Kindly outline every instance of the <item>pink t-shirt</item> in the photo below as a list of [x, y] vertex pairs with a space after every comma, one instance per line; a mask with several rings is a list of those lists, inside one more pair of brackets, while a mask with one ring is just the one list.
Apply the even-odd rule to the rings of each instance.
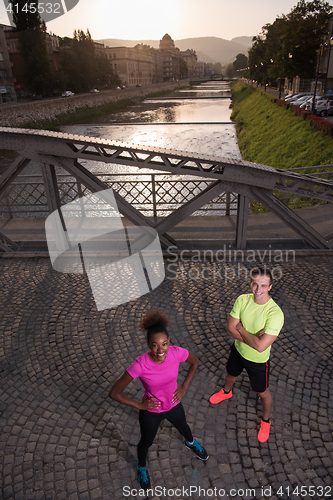
[[149, 409], [148, 411], [158, 413], [168, 411], [179, 403], [172, 403], [173, 395], [177, 388], [177, 381], [179, 366], [180, 362], [184, 362], [188, 357], [189, 351], [183, 348], [176, 346], [170, 346], [165, 359], [162, 363], [156, 363], [149, 357], [149, 351], [136, 358], [127, 371], [132, 378], [140, 378], [145, 390], [144, 395], [152, 398], [161, 402], [161, 406], [156, 409]]

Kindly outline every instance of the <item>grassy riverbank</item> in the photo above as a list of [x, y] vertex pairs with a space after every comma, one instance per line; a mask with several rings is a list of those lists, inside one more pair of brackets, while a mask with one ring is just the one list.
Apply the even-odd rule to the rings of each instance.
[[275, 104], [269, 96], [239, 81], [231, 83], [233, 105], [232, 120], [236, 122], [236, 126], [239, 146], [244, 160], [251, 161], [272, 166], [276, 168], [290, 168], [320, 165], [333, 164], [333, 139], [323, 133], [312, 128], [310, 124], [293, 114], [290, 110], [281, 108]]

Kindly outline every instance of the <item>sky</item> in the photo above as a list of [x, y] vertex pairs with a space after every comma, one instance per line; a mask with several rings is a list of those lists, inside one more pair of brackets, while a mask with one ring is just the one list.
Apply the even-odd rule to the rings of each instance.
[[[60, 36], [67, 36], [72, 37], [75, 29], [89, 30], [94, 40], [110, 38], [129, 40], [160, 40], [166, 32], [175, 40], [208, 36], [220, 37], [228, 40], [240, 36], [254, 36], [260, 33], [263, 25], [274, 22], [277, 17], [289, 13], [299, 0], [150, 0], [79, 0], [78, 4], [67, 13], [52, 21], [47, 22], [47, 30]], [[0, 23], [9, 24], [3, 0], [0, 0]], [[67, 0], [58, 0], [64, 7]], [[39, 0], [40, 5], [44, 1]], [[48, 0], [44, 0], [45, 6]]]

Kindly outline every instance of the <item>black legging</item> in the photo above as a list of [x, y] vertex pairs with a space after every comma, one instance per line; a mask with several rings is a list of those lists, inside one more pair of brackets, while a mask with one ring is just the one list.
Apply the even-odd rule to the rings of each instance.
[[160, 424], [166, 418], [185, 438], [189, 442], [193, 442], [193, 436], [191, 430], [186, 421], [185, 413], [181, 401], [177, 405], [167, 412], [156, 413], [145, 410], [140, 410], [139, 415], [139, 420], [141, 432], [141, 437], [137, 448], [139, 465], [143, 468], [146, 464], [146, 460], [149, 448], [153, 443]]

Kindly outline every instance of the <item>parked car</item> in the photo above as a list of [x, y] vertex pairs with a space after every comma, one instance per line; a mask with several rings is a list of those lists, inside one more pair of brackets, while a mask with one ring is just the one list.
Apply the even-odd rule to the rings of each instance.
[[284, 98], [284, 100], [288, 100], [295, 96], [297, 94], [293, 93], [289, 93], [291, 94], [287, 94]]
[[300, 104], [300, 108], [302, 109], [306, 109], [306, 107], [309, 102], [309, 101], [313, 99], [312, 96], [308, 96], [307, 99], [306, 99]]
[[62, 97], [71, 97], [75, 95], [72, 91], [65, 91], [62, 93]]
[[310, 98], [311, 100], [311, 97], [307, 95], [306, 95], [304, 96], [303, 96], [298, 99], [290, 101], [292, 105], [299, 106], [309, 99]]
[[311, 96], [311, 93], [300, 93], [295, 95], [294, 95], [291, 97], [287, 97], [285, 100], [288, 102], [292, 102], [297, 100], [304, 96]]
[[99, 90], [95, 88], [94, 88], [89, 91], [92, 93], [99, 93]]
[[[316, 96], [315, 103], [315, 113], [318, 114], [316, 111], [317, 109], [318, 104], [322, 102], [325, 103], [327, 98], [333, 98], [333, 96], [331, 95], [326, 95], [322, 96]], [[311, 97], [312, 98], [308, 101], [305, 109], [311, 112], [312, 110], [312, 106], [313, 98]], [[321, 110], [323, 109], [321, 108], [320, 108]]]

